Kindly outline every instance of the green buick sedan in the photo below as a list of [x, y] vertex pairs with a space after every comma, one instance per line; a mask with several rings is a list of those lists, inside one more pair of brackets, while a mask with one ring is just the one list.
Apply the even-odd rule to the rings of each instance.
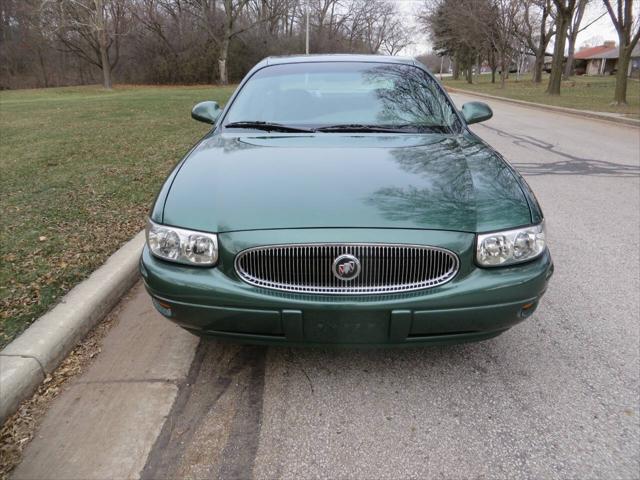
[[193, 107], [192, 118], [213, 125], [209, 133], [178, 163], [163, 185], [149, 214], [146, 243], [139, 268], [154, 305], [161, 314], [193, 333], [247, 343], [274, 344], [409, 345], [474, 341], [491, 338], [533, 315], [554, 269], [546, 243], [542, 210], [527, 183], [498, 153], [469, 130], [468, 125], [489, 119], [493, 111], [480, 102], [466, 103], [459, 112], [445, 91], [424, 66], [414, 60], [382, 56], [322, 55], [268, 58], [253, 67], [223, 109], [207, 100]]

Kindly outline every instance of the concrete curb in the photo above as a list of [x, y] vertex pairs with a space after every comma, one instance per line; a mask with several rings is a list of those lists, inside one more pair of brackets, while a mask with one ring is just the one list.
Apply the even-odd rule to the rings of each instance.
[[611, 114], [568, 108], [542, 104], [492, 95], [481, 93], [445, 86], [446, 90], [451, 93], [457, 93], [500, 101], [543, 110], [551, 111], [577, 116], [584, 118], [589, 118], [636, 127], [640, 127], [640, 120], [622, 117], [615, 114]]
[[138, 262], [140, 253], [144, 243], [144, 232], [140, 232], [110, 257], [106, 263], [66, 294], [54, 308], [39, 318], [23, 333], [0, 352], [0, 425], [17, 409], [20, 402], [31, 395], [46, 376], [54, 370], [75, 346], [116, 304], [124, 293], [128, 291], [138, 278]]

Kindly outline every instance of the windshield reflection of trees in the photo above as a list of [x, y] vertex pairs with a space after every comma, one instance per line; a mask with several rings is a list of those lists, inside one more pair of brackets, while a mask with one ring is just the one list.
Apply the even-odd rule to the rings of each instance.
[[451, 104], [436, 81], [418, 68], [397, 64], [385, 64], [371, 68], [362, 74], [364, 81], [375, 84], [393, 81], [393, 88], [379, 88], [375, 90], [376, 97], [382, 102], [382, 108], [378, 116], [379, 124], [408, 124], [426, 126], [443, 126], [458, 132], [460, 128], [460, 121]]
[[402, 148], [391, 150], [395, 162], [405, 171], [422, 176], [427, 182], [421, 182], [420, 188], [410, 184], [404, 187], [392, 186], [377, 190], [367, 199], [368, 203], [378, 208], [385, 217], [394, 221], [411, 221], [418, 224], [427, 220], [434, 225], [455, 225], [462, 230], [474, 229], [478, 224], [491, 225], [509, 222], [509, 217], [529, 216], [529, 210], [518, 184], [507, 167], [480, 143], [463, 138], [439, 137], [427, 145], [416, 148]]

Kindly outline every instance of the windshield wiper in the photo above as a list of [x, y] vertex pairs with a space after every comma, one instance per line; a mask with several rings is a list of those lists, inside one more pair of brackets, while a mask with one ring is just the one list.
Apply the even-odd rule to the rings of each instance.
[[443, 132], [447, 131], [446, 127], [436, 126], [430, 126], [406, 124], [402, 125], [377, 125], [355, 124], [341, 124], [339, 125], [332, 125], [318, 128], [314, 131], [327, 132], [366, 132], [389, 133], [422, 133], [426, 131], [430, 131]]
[[226, 124], [224, 128], [242, 128], [262, 130], [266, 131], [289, 132], [293, 132], [312, 133], [313, 130], [298, 127], [288, 126], [283, 124], [266, 122], [264, 121], [239, 121]]
[[337, 125], [333, 125], [321, 127], [315, 129], [316, 131], [325, 132], [389, 132], [393, 133], [398, 132], [405, 132], [406, 130], [402, 128], [361, 124], [339, 124]]

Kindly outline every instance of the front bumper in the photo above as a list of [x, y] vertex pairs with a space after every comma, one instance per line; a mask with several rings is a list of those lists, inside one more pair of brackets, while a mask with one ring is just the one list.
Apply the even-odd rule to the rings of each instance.
[[[206, 269], [172, 264], [153, 257], [145, 246], [139, 265], [145, 285], [159, 311], [172, 321], [198, 335], [208, 335], [246, 343], [280, 344], [407, 345], [421, 343], [455, 343], [485, 339], [498, 335], [531, 315], [535, 310], [553, 272], [553, 263], [548, 251], [535, 261], [512, 267], [483, 269], [472, 266], [472, 243], [460, 238], [459, 256], [468, 266], [452, 281], [437, 288], [402, 294], [368, 295], [354, 296], [307, 295], [272, 291], [252, 286], [242, 282], [228, 266], [235, 253], [221, 254], [221, 266]], [[242, 244], [236, 251], [247, 246]]]

